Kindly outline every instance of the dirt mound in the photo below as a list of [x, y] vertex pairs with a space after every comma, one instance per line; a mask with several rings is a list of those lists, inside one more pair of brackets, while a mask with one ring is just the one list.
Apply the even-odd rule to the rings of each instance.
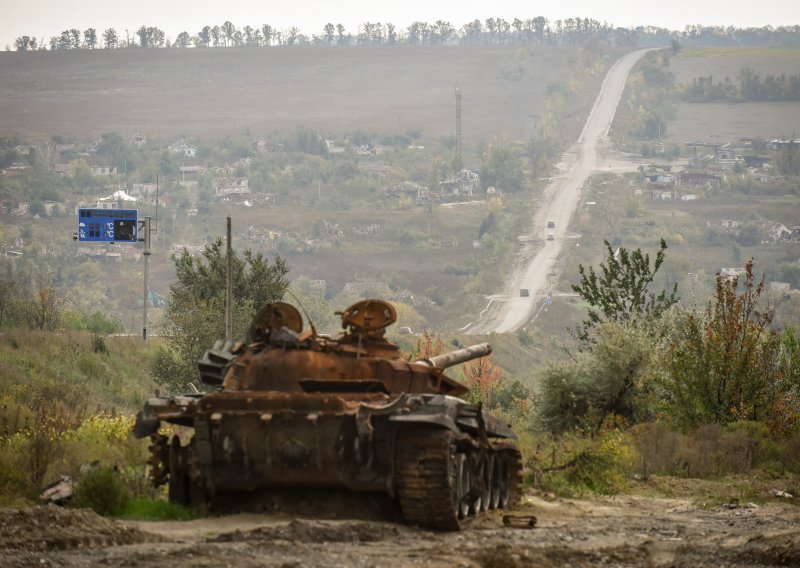
[[759, 535], [752, 538], [746, 543], [738, 553], [740, 558], [745, 559], [753, 565], [780, 566], [800, 566], [800, 534], [794, 531], [787, 533], [783, 532], [769, 535]]
[[644, 566], [648, 564], [648, 554], [640, 548], [626, 546], [588, 551], [571, 549], [566, 547], [554, 547], [542, 550], [529, 547], [515, 546], [504, 543], [479, 550], [475, 555], [476, 562], [483, 568], [516, 568], [544, 566], [570, 566], [574, 568], [589, 568], [597, 566]]
[[246, 512], [264, 514], [280, 514], [298, 517], [309, 517], [317, 519], [340, 519], [402, 522], [402, 516], [398, 503], [384, 495], [355, 493], [329, 490], [260, 490], [251, 492], [229, 493], [219, 493], [212, 506], [214, 514], [226, 514]]
[[14, 550], [43, 551], [114, 546], [139, 543], [161, 541], [161, 537], [132, 528], [125, 527], [111, 520], [106, 519], [88, 509], [67, 509], [53, 505], [48, 505], [29, 509], [9, 510], [0, 511], [0, 550]]
[[273, 527], [263, 527], [245, 532], [238, 530], [211, 538], [206, 542], [247, 542], [280, 540], [293, 542], [314, 543], [340, 543], [377, 542], [389, 540], [396, 540], [400, 535], [400, 528], [390, 524], [359, 522], [339, 522], [334, 524], [316, 521], [294, 520], [285, 525]]

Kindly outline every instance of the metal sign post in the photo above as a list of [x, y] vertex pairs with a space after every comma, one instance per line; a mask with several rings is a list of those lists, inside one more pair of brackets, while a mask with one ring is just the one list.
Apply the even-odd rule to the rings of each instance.
[[150, 225], [151, 217], [147, 216], [144, 222], [144, 248], [143, 252], [144, 258], [144, 281], [143, 304], [143, 332], [142, 336], [144, 341], [147, 342], [148, 313], [149, 295], [149, 257], [151, 253], [150, 248]]
[[233, 320], [232, 291], [232, 246], [231, 229], [232, 231], [231, 217], [227, 216], [226, 265], [226, 290], [225, 317], [226, 339], [231, 341], [232, 337]]
[[99, 242], [112, 244], [122, 242], [134, 243], [139, 242], [144, 242], [144, 282], [143, 305], [143, 341], [147, 341], [148, 312], [149, 296], [149, 257], [151, 253], [151, 245], [150, 216], [146, 217], [144, 221], [138, 219], [138, 210], [116, 209], [82, 209], [78, 212], [78, 231], [74, 233], [73, 240], [83, 242]]

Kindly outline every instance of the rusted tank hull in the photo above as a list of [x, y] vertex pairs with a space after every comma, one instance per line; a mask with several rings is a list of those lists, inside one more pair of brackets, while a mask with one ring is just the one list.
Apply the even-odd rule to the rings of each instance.
[[[492, 507], [506, 507], [517, 491], [520, 470], [519, 455], [504, 426], [465, 401], [446, 395], [340, 394], [221, 392], [186, 400], [186, 412], [192, 415], [194, 434], [187, 445], [154, 434], [153, 470], [169, 483], [171, 500], [180, 504], [214, 508], [220, 496], [266, 489], [326, 489], [385, 494], [399, 500], [407, 520], [436, 529], [458, 529], [460, 519]], [[178, 422], [183, 411], [177, 406], [153, 403], [153, 412]]]
[[[457, 530], [464, 519], [490, 509], [508, 506], [518, 494], [522, 463], [510, 426], [460, 397], [469, 391], [463, 384], [443, 374], [446, 368], [490, 354], [490, 345], [481, 344], [411, 362], [402, 357], [399, 348], [384, 338], [385, 328], [397, 319], [393, 306], [380, 300], [363, 300], [341, 312], [344, 335], [336, 340], [317, 335], [314, 329], [303, 331], [299, 310], [285, 303], [264, 305], [253, 320], [246, 342], [218, 342], [197, 362], [200, 377], [214, 392], [151, 398], [137, 417], [134, 433], [138, 438], [151, 437], [150, 475], [155, 486], [168, 484], [170, 501], [197, 508], [225, 509], [226, 504], [262, 490], [338, 490], [384, 494], [397, 500], [408, 522], [439, 530]], [[168, 437], [159, 430], [164, 423], [191, 429], [191, 438]]]
[[282, 412], [273, 414], [258, 412], [225, 413], [221, 417], [198, 415], [195, 424], [196, 435], [191, 444], [191, 451], [197, 454], [197, 464], [211, 491], [251, 490], [262, 488], [325, 488], [375, 492], [386, 491], [390, 480], [393, 430], [387, 417], [370, 420], [369, 431], [358, 433], [358, 414], [316, 411], [308, 414]]

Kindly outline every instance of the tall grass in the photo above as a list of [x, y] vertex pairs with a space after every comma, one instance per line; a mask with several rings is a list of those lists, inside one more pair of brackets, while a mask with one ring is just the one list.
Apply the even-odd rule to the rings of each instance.
[[145, 474], [146, 442], [133, 439], [131, 432], [133, 415], [157, 388], [148, 374], [155, 347], [132, 338], [103, 337], [104, 349], [97, 349], [97, 339], [87, 332], [61, 334], [12, 329], [0, 336], [0, 410], [0, 503], [9, 504], [24, 499], [34, 502], [44, 486], [64, 473], [78, 479], [83, 464], [95, 461], [118, 468], [122, 480], [135, 495], [146, 492]]

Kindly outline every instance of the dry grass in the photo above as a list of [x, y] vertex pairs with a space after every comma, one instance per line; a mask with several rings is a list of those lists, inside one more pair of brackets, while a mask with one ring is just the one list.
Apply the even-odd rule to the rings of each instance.
[[[670, 124], [665, 141], [678, 143], [697, 140], [724, 143], [743, 137], [759, 137], [766, 138], [790, 136], [800, 131], [800, 102], [784, 103], [754, 103], [732, 104], [709, 103], [695, 104], [679, 103], [677, 120]], [[679, 85], [689, 84], [694, 79], [701, 76], [712, 76], [717, 83], [728, 77], [736, 84], [742, 68], [749, 67], [762, 77], [767, 75], [796, 74], [800, 68], [800, 49], [714, 48], [710, 49], [686, 49], [671, 59], [670, 67]]]
[[722, 80], [726, 75], [735, 81], [743, 67], [751, 67], [761, 76], [770, 74], [777, 75], [782, 73], [791, 74], [797, 73], [800, 66], [800, 49], [742, 48], [700, 48], [700, 49], [683, 49], [679, 55], [671, 58], [671, 69], [676, 75], [678, 83], [686, 83], [701, 75], [711, 75], [716, 79]]
[[299, 124], [335, 135], [357, 130], [387, 134], [422, 128], [424, 137], [434, 138], [455, 132], [455, 83], [461, 83], [465, 151], [470, 143], [495, 137], [520, 141], [530, 137], [536, 116], [540, 114], [547, 82], [552, 79], [568, 80], [569, 59], [574, 50], [552, 48], [532, 50], [501, 46], [473, 48], [462, 47], [446, 48], [372, 47], [345, 49], [249, 49], [70, 51], [47, 53], [3, 53], [0, 57], [0, 90], [3, 94], [3, 109], [0, 115], [0, 135], [20, 134], [27, 137], [49, 138], [53, 134], [85, 138], [116, 130], [128, 136], [140, 130], [152, 137], [197, 136], [219, 136], [248, 129], [255, 134], [294, 130]]
[[800, 132], [800, 102], [765, 102], [759, 103], [682, 103], [678, 104], [678, 117], [670, 126], [664, 141], [668, 142], [681, 143], [689, 141], [701, 140], [712, 143], [724, 144], [742, 138], [754, 137], [767, 139], [793, 136]]

